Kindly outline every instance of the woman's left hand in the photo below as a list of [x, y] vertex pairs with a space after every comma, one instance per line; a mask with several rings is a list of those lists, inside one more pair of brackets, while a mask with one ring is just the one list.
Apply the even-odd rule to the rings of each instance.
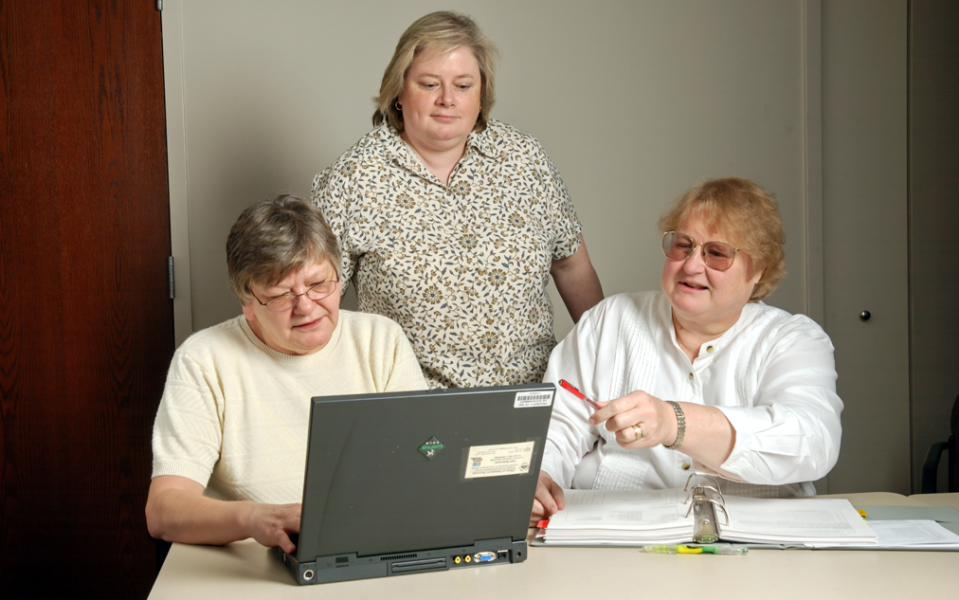
[[[589, 420], [590, 424], [597, 426], [604, 423], [607, 430], [615, 433], [617, 443], [628, 449], [653, 447], [662, 444], [668, 446], [676, 441], [678, 426], [675, 412], [669, 404], [642, 391], [636, 391], [627, 395], [608, 402], [591, 416]], [[642, 432], [642, 436], [638, 437], [634, 426], [638, 426]]]

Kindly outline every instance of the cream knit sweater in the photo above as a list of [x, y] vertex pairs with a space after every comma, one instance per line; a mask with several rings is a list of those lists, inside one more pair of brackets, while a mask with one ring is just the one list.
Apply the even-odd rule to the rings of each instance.
[[207, 487], [206, 495], [223, 499], [238, 499], [269, 503], [293, 503], [302, 501], [310, 402], [312, 396], [426, 389], [418, 362], [400, 326], [385, 317], [340, 310], [338, 324], [328, 344], [317, 353], [304, 356], [287, 355], [272, 350], [255, 336], [243, 315], [194, 334], [177, 350], [172, 361], [153, 431], [153, 476], [174, 475], [190, 478]]

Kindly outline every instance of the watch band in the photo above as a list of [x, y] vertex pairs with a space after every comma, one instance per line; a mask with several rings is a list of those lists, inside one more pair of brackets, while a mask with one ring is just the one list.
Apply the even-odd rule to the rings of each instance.
[[674, 444], [665, 447], [671, 450], [678, 450], [683, 442], [685, 433], [685, 416], [683, 411], [676, 401], [666, 401], [672, 407], [676, 414], [677, 420], [677, 436]]

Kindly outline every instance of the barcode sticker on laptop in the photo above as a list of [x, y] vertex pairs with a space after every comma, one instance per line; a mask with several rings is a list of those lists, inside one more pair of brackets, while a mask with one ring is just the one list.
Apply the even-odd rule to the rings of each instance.
[[544, 407], [552, 405], [553, 392], [520, 392], [516, 394], [514, 401], [514, 408]]

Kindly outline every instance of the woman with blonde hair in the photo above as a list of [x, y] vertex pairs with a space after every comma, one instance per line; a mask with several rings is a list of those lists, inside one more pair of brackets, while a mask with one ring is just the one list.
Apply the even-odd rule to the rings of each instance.
[[785, 274], [784, 235], [777, 202], [754, 182], [739, 177], [711, 180], [693, 187], [660, 221], [664, 259], [660, 292], [615, 295], [590, 310], [552, 354], [546, 376], [548, 382], [563, 379], [599, 405], [595, 411], [571, 393], [560, 390], [557, 394], [533, 511], [533, 521], [563, 508], [563, 489], [644, 489], [683, 488], [690, 473], [702, 472], [716, 476], [725, 494], [773, 497], [814, 495], [813, 481], [825, 476], [838, 460], [842, 403], [837, 394], [833, 346], [821, 327], [807, 317], [788, 313], [762, 303]]
[[464, 387], [541, 381], [554, 341], [552, 307], [545, 288], [551, 275], [573, 321], [603, 298], [600, 282], [591, 264], [572, 203], [558, 172], [534, 138], [489, 116], [494, 103], [494, 47], [470, 18], [451, 12], [435, 12], [416, 21], [402, 35], [383, 78], [373, 119], [374, 129], [313, 180], [312, 198], [325, 214], [341, 243], [344, 285], [355, 284], [360, 310], [389, 316], [404, 328], [431, 387]]

